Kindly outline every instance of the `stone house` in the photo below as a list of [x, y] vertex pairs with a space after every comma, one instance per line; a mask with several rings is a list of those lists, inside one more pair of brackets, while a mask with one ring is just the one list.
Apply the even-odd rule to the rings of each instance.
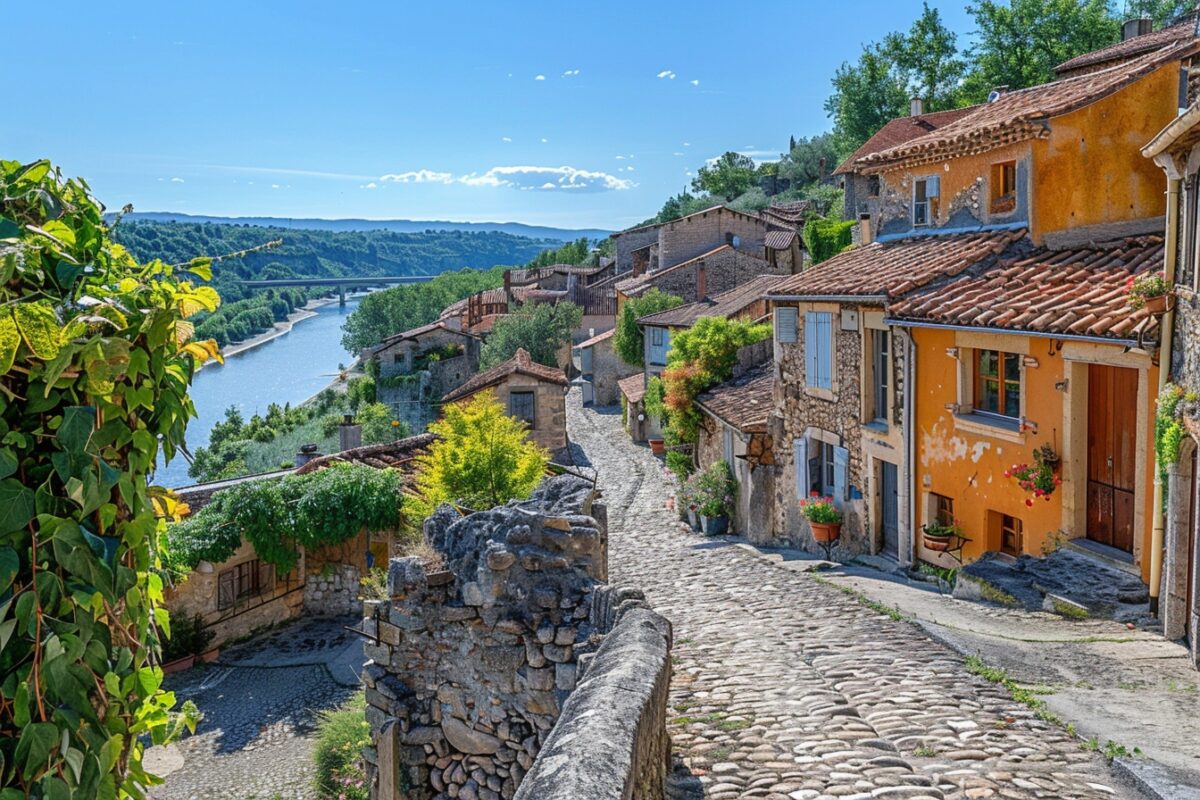
[[768, 227], [767, 221], [758, 215], [739, 211], [719, 205], [665, 223], [650, 225], [623, 231], [612, 235], [616, 260], [615, 274], [636, 276], [668, 269], [696, 258], [726, 244], [741, 252], [757, 254], [762, 252]]
[[[655, 272], [624, 278], [615, 284], [618, 308], [628, 298], [641, 296], [652, 288], [680, 297], [687, 303], [698, 301], [706, 297], [735, 288], [758, 276], [767, 274], [784, 275], [792, 274], [793, 263], [788, 258], [773, 265], [757, 255], [735, 249], [732, 245], [723, 244], [710, 251], [687, 261]], [[761, 244], [756, 253], [764, 252]]]
[[[1125, 304], [1128, 280], [1163, 266], [1161, 176], [1136, 149], [1172, 119], [1181, 93], [1180, 64], [1196, 49], [1189, 43], [1054, 83], [1002, 94], [963, 117], [891, 149], [869, 154], [855, 164], [860, 173], [879, 177], [878, 242], [863, 249], [917, 254], [931, 274], [927, 280], [891, 287], [882, 324], [905, 332], [917, 379], [903, 381], [909, 396], [911, 528], [958, 519], [966, 540], [957, 555], [970, 561], [987, 551], [1039, 555], [1064, 545], [1120, 563], [1149, 582], [1153, 557], [1151, 469], [1153, 458], [1151, 394], [1158, 381], [1156, 319]], [[1045, 480], [1062, 481], [1045, 495], [1029, 492], [1010, 474], [1022, 465], [1036, 465], [1045, 459]], [[918, 534], [910, 556], [949, 567], [958, 560], [927, 548]]]
[[[179, 581], [165, 589], [166, 608], [174, 615], [199, 615], [214, 637], [214, 647], [270, 625], [276, 625], [301, 616], [344, 615], [359, 611], [359, 580], [373, 566], [383, 567], [398, 551], [393, 532], [365, 533], [338, 546], [307, 552], [302, 549], [296, 569], [280, 576], [274, 566], [259, 559], [252, 545], [245, 541], [231, 557], [219, 563], [200, 562], [184, 581]], [[175, 492], [195, 513], [223, 489], [247, 481], [279, 479], [288, 474], [306, 474], [336, 463], [350, 463], [398, 470], [410, 479], [417, 470], [416, 458], [425, 451], [434, 438], [427, 434], [383, 444], [360, 447], [313, 459], [297, 469], [181, 488]]]
[[574, 346], [575, 366], [580, 371], [583, 403], [601, 406], [609, 406], [617, 403], [620, 396], [618, 382], [638, 369], [627, 364], [615, 353], [613, 341], [616, 329], [609, 329]]
[[491, 391], [511, 416], [528, 424], [530, 439], [554, 454], [567, 446], [565, 395], [568, 387], [568, 380], [561, 369], [544, 366], [534, 361], [526, 350], [520, 348], [512, 358], [475, 376], [463, 385], [445, 395], [442, 399], [443, 404], [465, 401], [482, 391]]
[[697, 469], [702, 470], [723, 459], [729, 466], [738, 486], [732, 523], [732, 531], [757, 544], [770, 544], [775, 496], [774, 448], [768, 425], [773, 406], [774, 368], [768, 353], [766, 359], [748, 369], [737, 369], [731, 379], [700, 394], [695, 403], [705, 417], [696, 448]]
[[1142, 153], [1164, 169], [1167, 180], [1167, 205], [1165, 241], [1174, 243], [1164, 254], [1164, 276], [1172, 289], [1172, 300], [1163, 318], [1163, 349], [1170, 352], [1169, 376], [1164, 375], [1160, 383], [1170, 383], [1186, 394], [1175, 413], [1175, 424], [1182, 424], [1183, 434], [1175, 462], [1156, 463], [1155, 475], [1165, 471], [1168, 481], [1159, 490], [1165, 494], [1165, 519], [1161, 525], [1165, 530], [1165, 552], [1162, 572], [1159, 610], [1166, 639], [1186, 639], [1193, 665], [1200, 666], [1200, 603], [1195, 590], [1200, 572], [1200, 543], [1196, 484], [1200, 471], [1200, 407], [1192, 398], [1200, 389], [1200, 274], [1197, 238], [1200, 222], [1200, 101], [1195, 101], [1142, 149]]
[[440, 320], [387, 338], [366, 352], [365, 357], [376, 360], [379, 370], [376, 385], [377, 400], [390, 406], [397, 418], [407, 423], [410, 430], [420, 432], [436, 417], [436, 403], [439, 398], [460, 386], [478, 371], [481, 342], [479, 337], [450, 326], [444, 320]]
[[804, 268], [805, 252], [800, 235], [794, 230], [772, 230], [766, 234], [764, 248], [764, 258], [774, 274], [792, 274], [800, 271]]
[[645, 372], [638, 372], [617, 382], [622, 403], [623, 420], [627, 431], [634, 442], [644, 442], [651, 438], [661, 438], [662, 434], [661, 428], [655, 420], [650, 419], [644, 408], [644, 399], [646, 391], [647, 380]]

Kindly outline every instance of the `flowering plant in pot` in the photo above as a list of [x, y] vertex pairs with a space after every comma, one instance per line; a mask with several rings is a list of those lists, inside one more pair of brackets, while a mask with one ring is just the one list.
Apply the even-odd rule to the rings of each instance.
[[962, 529], [957, 518], [949, 524], [936, 522], [927, 523], [922, 526], [923, 544], [927, 549], [937, 551], [946, 551], [954, 545], [956, 540], [962, 536]]
[[727, 531], [729, 516], [733, 508], [734, 496], [736, 492], [736, 483], [725, 461], [717, 461], [695, 477], [695, 498], [698, 508], [702, 531], [708, 536], [721, 535]]
[[1021, 488], [1032, 495], [1024, 500], [1027, 506], [1032, 507], [1035, 499], [1041, 498], [1048, 502], [1054, 491], [1062, 482], [1055, 472], [1055, 468], [1059, 460], [1057, 454], [1047, 444], [1035, 451], [1033, 464], [1023, 463], [1015, 464], [1003, 473], [1005, 477], [1016, 479]]
[[1155, 315], [1164, 313], [1167, 309], [1168, 297], [1168, 286], [1163, 271], [1158, 271], [1130, 277], [1127, 282], [1128, 298], [1128, 304], [1131, 309], [1136, 310], [1146, 308], [1148, 312]]
[[834, 504], [833, 498], [828, 496], [823, 497], [818, 493], [814, 491], [809, 498], [800, 501], [800, 510], [803, 516], [809, 521], [815, 541], [823, 544], [835, 541], [840, 535], [840, 529], [843, 517], [841, 512]]

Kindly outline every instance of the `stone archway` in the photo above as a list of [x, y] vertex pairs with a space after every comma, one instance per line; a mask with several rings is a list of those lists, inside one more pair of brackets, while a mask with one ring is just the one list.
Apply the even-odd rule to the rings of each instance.
[[1197, 661], [1197, 628], [1200, 618], [1196, 604], [1197, 570], [1200, 541], [1197, 531], [1200, 515], [1197, 500], [1197, 464], [1199, 451], [1195, 434], [1191, 433], [1182, 441], [1178, 462], [1167, 466], [1167, 502], [1165, 526], [1165, 552], [1162, 593], [1162, 616], [1164, 636], [1168, 639], [1188, 638], [1193, 661]]

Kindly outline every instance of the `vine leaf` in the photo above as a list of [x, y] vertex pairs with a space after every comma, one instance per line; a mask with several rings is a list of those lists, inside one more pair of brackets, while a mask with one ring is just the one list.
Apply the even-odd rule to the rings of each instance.
[[44, 361], [52, 359], [58, 354], [60, 347], [60, 327], [54, 312], [48, 305], [40, 303], [22, 303], [15, 306], [13, 310], [18, 330], [33, 354]]
[[6, 590], [13, 582], [19, 570], [19, 557], [16, 550], [8, 546], [0, 547], [0, 592]]
[[27, 724], [22, 732], [14, 756], [16, 762], [21, 765], [24, 777], [28, 779], [46, 764], [52, 750], [59, 740], [59, 732], [55, 723], [43, 722]]
[[0, 479], [7, 478], [17, 472], [19, 464], [17, 457], [11, 448], [5, 447], [0, 448]]
[[15, 321], [9, 312], [0, 312], [0, 375], [7, 373], [12, 367], [19, 344], [20, 338]]
[[70, 406], [64, 409], [63, 420], [57, 432], [57, 440], [64, 450], [71, 453], [85, 453], [95, 428], [96, 418], [96, 409], [92, 406]]
[[0, 536], [21, 529], [33, 518], [35, 511], [34, 492], [16, 480], [11, 478], [0, 481]]

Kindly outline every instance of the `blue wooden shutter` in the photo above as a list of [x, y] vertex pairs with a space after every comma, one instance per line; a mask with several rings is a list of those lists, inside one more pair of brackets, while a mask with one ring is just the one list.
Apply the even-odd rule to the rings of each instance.
[[805, 354], [805, 366], [806, 385], [812, 387], [820, 387], [818, 362], [819, 338], [817, 314], [811, 312], [805, 314], [805, 340], [804, 344]]
[[940, 197], [940, 177], [936, 175], [926, 178], [926, 197], [929, 198]]
[[848, 449], [838, 446], [833, 447], [834, 477], [833, 495], [836, 505], [841, 506], [848, 496], [848, 478], [849, 456]]
[[796, 438], [794, 442], [794, 454], [795, 486], [797, 499], [807, 497], [809, 489], [807, 443], [806, 438]]
[[817, 384], [820, 388], [830, 389], [832, 385], [831, 377], [832, 373], [832, 356], [831, 352], [832, 338], [832, 314], [828, 313], [819, 314], [818, 351], [818, 373], [821, 381]]
[[798, 309], [793, 307], [780, 307], [775, 309], [776, 338], [779, 343], [793, 343], [797, 342]]

